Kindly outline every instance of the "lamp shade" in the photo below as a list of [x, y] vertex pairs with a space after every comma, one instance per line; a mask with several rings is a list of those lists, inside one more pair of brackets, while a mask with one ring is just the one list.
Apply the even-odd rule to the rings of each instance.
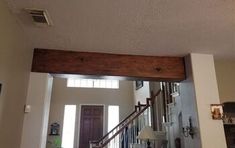
[[143, 140], [153, 140], [157, 139], [157, 137], [154, 132], [152, 128], [149, 126], [145, 126], [140, 132], [138, 136], [137, 137], [138, 139]]

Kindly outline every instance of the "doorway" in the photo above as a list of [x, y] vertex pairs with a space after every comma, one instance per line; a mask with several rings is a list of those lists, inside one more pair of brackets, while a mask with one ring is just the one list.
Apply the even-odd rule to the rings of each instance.
[[89, 146], [89, 141], [96, 140], [102, 137], [103, 135], [103, 123], [104, 111], [104, 107], [101, 105], [82, 105], [81, 108], [80, 128], [79, 148], [88, 148]]

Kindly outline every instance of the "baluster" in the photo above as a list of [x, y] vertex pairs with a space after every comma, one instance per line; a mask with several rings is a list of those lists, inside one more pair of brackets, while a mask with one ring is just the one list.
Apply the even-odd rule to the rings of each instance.
[[111, 140], [108, 144], [108, 148], [111, 148]]
[[141, 130], [143, 128], [147, 121], [145, 119], [147, 114], [146, 110], [145, 110], [142, 117], [142, 125]]
[[137, 125], [138, 127], [137, 122], [138, 119], [135, 119], [134, 123], [135, 123], [134, 133], [135, 135], [135, 143], [138, 143], [138, 141], [136, 137], [137, 137], [138, 133], [138, 129]]
[[128, 138], [127, 136], [128, 140], [128, 145], [130, 145], [131, 141], [131, 125], [128, 126], [128, 132], [127, 130]]
[[111, 140], [111, 148], [114, 148], [115, 144], [115, 138]]
[[116, 148], [117, 140], [118, 134], [116, 137], [115, 135], [114, 142], [114, 147]]
[[[111, 141], [112, 146], [111, 144], [112, 148], [115, 146], [115, 138], [111, 140]], [[115, 129], [112, 134], [112, 137], [115, 133]]]
[[120, 146], [120, 133], [117, 137], [117, 148], [121, 147]]
[[151, 117], [152, 113], [151, 110], [152, 112], [152, 107], [151, 105], [148, 109], [148, 120], [149, 124], [147, 125], [152, 126], [153, 122], [152, 124], [152, 115]]
[[117, 148], [118, 144], [118, 138], [119, 134], [114, 138], [115, 140], [115, 148]]
[[113, 140], [113, 147], [116, 148], [117, 148], [119, 138], [118, 140], [119, 136], [119, 133], [118, 136], [117, 134]]
[[151, 107], [148, 107], [146, 111], [146, 119], [144, 119], [148, 121], [145, 123], [145, 125], [149, 125], [150, 124], [149, 121], [149, 108]]
[[130, 132], [131, 132], [131, 139], [130, 143], [133, 143], [133, 122], [132, 120]]
[[145, 122], [145, 115], [146, 111], [144, 112], [143, 113], [141, 119], [141, 130], [144, 126]]
[[134, 134], [135, 138], [134, 136], [134, 142], [137, 143], [138, 143], [137, 138], [136, 138], [138, 134], [137, 127], [138, 129], [137, 124], [137, 119], [135, 119], [134, 122], [135, 123], [134, 130]]
[[[112, 144], [112, 139], [109, 143], [109, 148], [111, 148]], [[114, 132], [111, 132], [109, 138], [112, 137], [113, 133]]]

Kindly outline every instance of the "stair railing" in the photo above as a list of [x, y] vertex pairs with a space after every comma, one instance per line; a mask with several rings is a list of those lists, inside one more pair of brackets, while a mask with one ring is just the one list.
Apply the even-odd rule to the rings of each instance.
[[142, 104], [139, 102], [138, 101], [138, 105], [135, 106], [135, 110], [130, 114], [116, 126], [101, 138], [99, 140], [95, 141], [90, 141], [90, 148], [103, 148], [107, 146], [112, 140], [115, 140], [115, 136], [116, 137], [122, 133], [130, 124], [134, 122], [135, 118], [136, 119], [142, 114], [150, 107], [151, 107], [152, 103], [155, 99], [161, 92], [161, 90], [158, 90], [156, 94], [151, 96], [151, 98], [146, 98], [146, 104]]
[[135, 106], [135, 110], [124, 119], [117, 125], [111, 130], [101, 138], [100, 139], [96, 141], [92, 141], [93, 143], [100, 144], [100, 142], [101, 142], [106, 138], [113, 132], [116, 130], [114, 129], [116, 129], [124, 123], [133, 115], [137, 112], [137, 106]]

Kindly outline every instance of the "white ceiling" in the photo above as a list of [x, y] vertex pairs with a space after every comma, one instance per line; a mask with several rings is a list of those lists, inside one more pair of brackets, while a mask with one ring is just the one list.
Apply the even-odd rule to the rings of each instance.
[[[190, 52], [214, 54], [218, 58], [226, 58], [235, 59], [235, 0], [7, 0], [10, 8], [13, 12], [20, 20], [30, 40], [35, 48], [49, 48], [67, 50], [72, 50], [102, 52], [130, 54], [173, 56], [184, 55]], [[52, 27], [35, 27], [24, 12], [22, 8], [40, 8], [48, 10], [54, 24]]]

